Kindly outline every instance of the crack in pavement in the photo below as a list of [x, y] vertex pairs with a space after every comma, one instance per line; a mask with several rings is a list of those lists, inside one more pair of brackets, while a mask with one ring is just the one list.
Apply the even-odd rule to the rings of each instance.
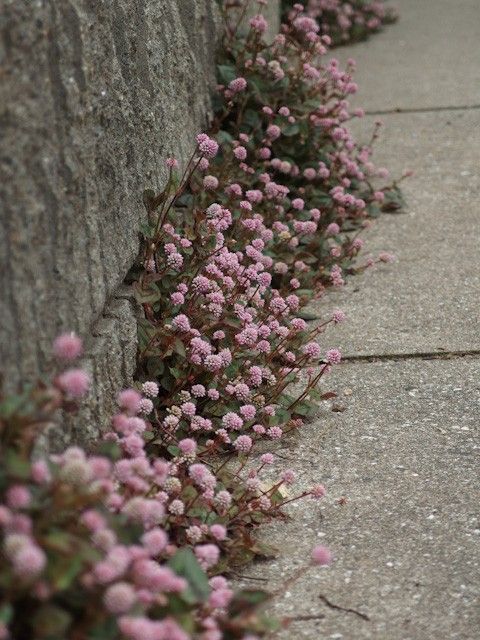
[[370, 362], [393, 361], [414, 359], [431, 360], [447, 360], [465, 358], [474, 358], [480, 356], [480, 350], [467, 350], [463, 351], [428, 352], [386, 354], [363, 354], [348, 356], [342, 356], [342, 363]]
[[352, 608], [343, 607], [335, 604], [328, 600], [327, 597], [321, 594], [319, 596], [320, 600], [330, 608], [341, 611], [354, 614], [366, 621], [370, 621], [369, 616]]
[[480, 105], [462, 105], [460, 106], [451, 106], [429, 107], [399, 107], [381, 110], [366, 110], [364, 115], [384, 115], [408, 113], [423, 113], [436, 112], [451, 111], [474, 110], [480, 109]]

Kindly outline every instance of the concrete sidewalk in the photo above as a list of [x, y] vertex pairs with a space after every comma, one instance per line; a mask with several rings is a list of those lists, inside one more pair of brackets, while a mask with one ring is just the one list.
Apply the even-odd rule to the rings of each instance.
[[[278, 450], [281, 463], [297, 470], [301, 489], [323, 481], [329, 493], [320, 510], [308, 502], [291, 505], [292, 521], [266, 526], [261, 534], [280, 549], [279, 559], [250, 568], [247, 573], [264, 581], [244, 583], [276, 590], [305, 562], [315, 544], [324, 543], [334, 551], [337, 560], [331, 567], [314, 570], [275, 601], [273, 611], [281, 617], [302, 618], [272, 637], [280, 639], [409, 640], [474, 640], [480, 636], [480, 541], [478, 468], [480, 400], [480, 278], [479, 274], [480, 206], [480, 108], [480, 26], [480, 6], [476, 0], [402, 0], [400, 21], [366, 43], [335, 52], [343, 60], [351, 56], [359, 60], [359, 103], [370, 111], [384, 113], [385, 130], [377, 149], [376, 160], [399, 174], [405, 167], [415, 169], [415, 176], [403, 185], [408, 205], [404, 214], [386, 214], [366, 237], [368, 251], [392, 250], [399, 261], [350, 280], [344, 292], [330, 295], [319, 307], [344, 308], [349, 321], [324, 337], [324, 348], [340, 346], [347, 361], [333, 370], [327, 388], [338, 390], [341, 413], [323, 408], [317, 420]], [[360, 134], [364, 136], [376, 117], [372, 116], [361, 123]]]

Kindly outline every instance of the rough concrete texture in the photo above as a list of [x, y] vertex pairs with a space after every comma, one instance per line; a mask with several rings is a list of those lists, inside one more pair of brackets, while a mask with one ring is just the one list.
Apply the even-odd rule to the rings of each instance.
[[[432, 107], [431, 112], [385, 115], [385, 132], [379, 142], [375, 161], [398, 174], [408, 166], [417, 174], [403, 185], [408, 204], [403, 214], [385, 214], [366, 238], [370, 251], [394, 251], [399, 261], [351, 279], [344, 291], [329, 295], [313, 308], [326, 316], [331, 308], [342, 307], [350, 320], [322, 337], [324, 347], [340, 346], [345, 356], [376, 356], [387, 361], [345, 363], [335, 368], [322, 388], [339, 392], [334, 413], [325, 408], [289, 442], [280, 443], [277, 469], [291, 467], [299, 473], [299, 491], [322, 481], [329, 492], [322, 505], [300, 502], [289, 505], [290, 521], [270, 524], [259, 535], [280, 549], [278, 560], [249, 567], [247, 585], [280, 591], [269, 610], [277, 616], [294, 618], [289, 627], [271, 636], [276, 639], [411, 640], [475, 640], [480, 626], [480, 528], [478, 520], [478, 471], [480, 396], [480, 335], [478, 331], [479, 279], [478, 275], [479, 109], [436, 110], [441, 107], [478, 103], [478, 4], [472, 0], [403, 1], [400, 22], [364, 44], [339, 50], [338, 57], [356, 57], [360, 62], [359, 82], [364, 107], [385, 112], [398, 106], [412, 108]], [[315, 543], [329, 545], [337, 557], [332, 567], [312, 569], [295, 584], [284, 584], [307, 561]], [[443, 351], [458, 354], [430, 361], [419, 357], [424, 352], [440, 357]], [[356, 131], [368, 139], [364, 129], [374, 122], [370, 117]], [[459, 357], [459, 352], [476, 352], [473, 356]]]
[[[261, 537], [281, 550], [278, 560], [249, 567], [245, 574], [262, 580], [243, 580], [243, 585], [278, 590], [301, 566], [305, 565], [315, 544], [328, 544], [337, 558], [330, 568], [314, 568], [277, 598], [270, 611], [278, 617], [325, 616], [316, 620], [299, 620], [274, 637], [280, 640], [300, 639], [389, 640], [475, 640], [480, 623], [478, 603], [480, 577], [478, 502], [480, 483], [477, 470], [480, 445], [478, 419], [480, 409], [479, 360], [466, 358], [453, 361], [414, 361], [341, 365], [335, 368], [324, 388], [337, 388], [345, 411], [335, 413], [322, 408], [320, 416], [279, 449], [278, 470], [290, 466], [300, 474], [291, 496], [322, 481], [329, 492], [322, 502], [300, 501], [287, 508], [293, 519], [265, 526]], [[358, 611], [354, 613], [330, 608], [319, 596], [323, 595], [334, 605]]]
[[[192, 151], [194, 136], [206, 125], [209, 106], [209, 88], [214, 79], [213, 57], [217, 30], [215, 0], [117, 0], [113, 1], [71, 0], [45, 1], [5, 0], [0, 11], [0, 63], [2, 68], [0, 179], [1, 224], [0, 233], [0, 272], [3, 306], [0, 338], [2, 367], [8, 370], [8, 383], [13, 384], [47, 370], [51, 338], [61, 330], [74, 330], [90, 341], [90, 359], [102, 385], [125, 383], [134, 366], [133, 317], [122, 302], [123, 316], [107, 323], [103, 319], [117, 313], [117, 302], [109, 311], [108, 304], [129, 268], [138, 250], [138, 229], [145, 216], [141, 195], [145, 188], [159, 188], [165, 178], [164, 159], [171, 154], [184, 161]], [[90, 340], [98, 331], [106, 350], [99, 349], [100, 341]], [[126, 350], [119, 340], [127, 340], [130, 347]], [[125, 328], [120, 338], [115, 327]]]
[[[349, 319], [331, 335], [346, 356], [363, 355], [480, 350], [478, 315], [480, 295], [480, 275], [478, 269], [478, 202], [480, 194], [480, 110], [464, 110], [391, 115], [387, 117], [375, 157], [379, 166], [388, 166], [393, 176], [398, 176], [409, 166], [416, 174], [401, 185], [408, 205], [402, 213], [385, 215], [364, 235], [367, 252], [377, 256], [382, 249], [394, 253], [398, 263], [378, 267], [350, 280], [344, 290], [332, 294], [316, 307], [325, 312], [325, 308], [343, 308]], [[367, 118], [356, 128], [360, 139], [369, 139], [367, 133], [373, 125], [373, 118]]]
[[478, 0], [398, 0], [394, 3], [401, 13], [398, 23], [386, 27], [381, 33], [358, 45], [338, 49], [334, 55], [344, 63], [351, 56], [358, 62], [357, 81], [359, 85], [359, 91], [355, 102], [368, 110], [412, 109], [480, 105], [480, 72], [478, 43], [480, 39], [480, 21]]
[[[243, 8], [234, 9], [230, 12], [232, 16], [236, 14], [237, 18], [243, 17], [240, 24], [241, 29], [247, 30], [249, 20], [254, 16], [260, 13], [264, 15], [268, 23], [268, 27], [264, 37], [267, 42], [271, 42], [275, 36], [279, 33], [280, 23], [280, 10], [281, 0], [267, 0], [266, 5], [260, 5], [254, 0], [239, 0], [239, 4], [243, 4]], [[232, 0], [232, 6], [235, 6], [238, 0]]]

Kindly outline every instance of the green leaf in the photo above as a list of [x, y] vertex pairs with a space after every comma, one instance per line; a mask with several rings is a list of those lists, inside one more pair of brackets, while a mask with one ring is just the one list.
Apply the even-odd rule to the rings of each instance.
[[139, 346], [140, 351], [144, 350], [150, 342], [157, 331], [157, 328], [149, 321], [145, 319], [140, 318], [137, 322], [137, 331]]
[[245, 589], [236, 593], [229, 607], [229, 616], [233, 618], [237, 615], [241, 615], [250, 609], [255, 609], [266, 602], [270, 598], [270, 594], [266, 591], [249, 589]]
[[55, 573], [53, 584], [57, 590], [64, 590], [69, 588], [81, 571], [83, 567], [83, 558], [77, 555], [68, 562], [59, 563], [54, 567]]
[[11, 604], [6, 603], [0, 607], [0, 621], [6, 625], [8, 625], [8, 624], [12, 618], [13, 614], [13, 608]]
[[174, 351], [180, 355], [185, 358], [186, 356], [186, 352], [185, 347], [183, 341], [178, 338], [176, 338], [174, 344]]
[[405, 202], [402, 193], [398, 187], [393, 188], [384, 190], [384, 194], [385, 198], [381, 207], [382, 211], [387, 212], [391, 212], [396, 211], [401, 208], [405, 206]]
[[310, 321], [315, 320], [320, 318], [320, 316], [311, 312], [304, 310], [299, 310], [296, 315], [301, 318], [307, 321]]
[[63, 637], [67, 630], [71, 622], [71, 616], [64, 610], [56, 606], [47, 604], [38, 609], [32, 620], [32, 625], [35, 630], [35, 637], [45, 640], [57, 640]]
[[33, 405], [29, 399], [30, 391], [31, 387], [29, 386], [22, 394], [7, 396], [0, 404], [0, 417], [7, 419], [16, 414], [26, 415], [33, 410]]
[[217, 67], [219, 79], [226, 84], [230, 83], [237, 75], [235, 67], [228, 65], [218, 65]]
[[147, 303], [153, 303], [158, 301], [161, 297], [161, 293], [157, 284], [150, 284], [147, 289], [140, 288], [137, 283], [135, 283], [133, 289], [136, 301], [140, 304]]
[[108, 640], [118, 638], [118, 628], [116, 620], [114, 617], [110, 617], [103, 621], [94, 627], [93, 629], [89, 630], [88, 640]]
[[207, 575], [203, 570], [197, 560], [194, 554], [190, 549], [185, 548], [177, 551], [175, 555], [169, 560], [168, 565], [177, 575], [185, 578], [189, 585], [187, 590], [181, 594], [183, 599], [192, 604], [205, 601], [210, 594], [210, 588]]
[[18, 479], [29, 479], [31, 471], [29, 462], [21, 457], [21, 456], [12, 450], [7, 450], [5, 453], [5, 460], [4, 462], [7, 474], [8, 475], [13, 476]]
[[296, 124], [292, 124], [288, 125], [282, 129], [282, 134], [287, 137], [290, 137], [296, 135], [300, 132], [300, 127], [298, 123], [294, 123]]
[[218, 143], [222, 146], [226, 144], [231, 144], [233, 140], [233, 136], [231, 134], [224, 130], [220, 130], [216, 135], [216, 139]]

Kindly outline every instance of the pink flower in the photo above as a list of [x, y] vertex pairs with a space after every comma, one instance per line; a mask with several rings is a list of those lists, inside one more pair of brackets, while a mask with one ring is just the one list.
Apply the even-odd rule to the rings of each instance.
[[229, 83], [228, 87], [232, 93], [237, 93], [245, 90], [247, 86], [247, 81], [242, 77], [237, 77]]
[[208, 158], [212, 158], [216, 156], [218, 151], [219, 146], [217, 142], [208, 136], [207, 134], [201, 133], [196, 138], [199, 150], [204, 156]]
[[339, 364], [341, 360], [341, 352], [337, 349], [331, 349], [326, 352], [325, 357], [326, 361], [331, 364]]
[[313, 549], [312, 554], [312, 559], [313, 563], [322, 566], [327, 566], [331, 564], [333, 557], [331, 551], [326, 547], [322, 545], [318, 545]]
[[135, 591], [131, 585], [125, 582], [119, 582], [110, 586], [106, 591], [104, 595], [103, 600], [107, 610], [111, 613], [118, 614], [127, 612], [132, 607], [136, 600]]
[[22, 578], [33, 578], [42, 572], [46, 565], [47, 559], [43, 550], [32, 542], [28, 542], [20, 547], [20, 548], [12, 557], [13, 569], [16, 575]]
[[231, 504], [232, 500], [232, 496], [231, 495], [228, 491], [224, 490], [222, 490], [217, 493], [215, 497], [215, 503], [216, 503], [218, 507], [225, 510], [229, 508]]
[[154, 407], [152, 400], [148, 398], [142, 398], [140, 402], [140, 412], [145, 415], [148, 415], [153, 411]]
[[143, 383], [142, 388], [142, 392], [143, 392], [145, 396], [152, 398], [158, 396], [159, 390], [158, 384], [156, 382], [152, 381], [147, 381]]
[[333, 319], [336, 324], [343, 322], [345, 319], [345, 313], [341, 310], [335, 310], [332, 315]]
[[192, 385], [191, 392], [194, 397], [203, 397], [206, 395], [206, 391], [204, 386], [200, 384]]
[[319, 499], [323, 498], [326, 494], [326, 490], [324, 486], [320, 484], [313, 487], [310, 491], [311, 494], [313, 498]]
[[277, 139], [281, 134], [280, 126], [272, 124], [270, 125], [269, 125], [266, 131], [266, 136], [272, 140], [273, 140]]
[[168, 538], [166, 533], [161, 529], [157, 527], [157, 528], [152, 529], [144, 534], [141, 539], [143, 545], [147, 550], [150, 555], [156, 556], [163, 551], [166, 547], [168, 542]]
[[141, 405], [142, 398], [139, 392], [134, 389], [127, 389], [122, 391], [118, 394], [117, 401], [119, 407], [127, 411], [131, 414], [135, 414], [139, 412]]
[[272, 426], [274, 427], [270, 427], [267, 431], [268, 436], [272, 439], [278, 439], [282, 437], [283, 433], [282, 429], [281, 428], [277, 426]]
[[219, 524], [215, 524], [210, 527], [210, 532], [214, 538], [218, 541], [222, 541], [226, 539], [227, 533], [226, 529], [223, 525]]
[[304, 200], [300, 198], [297, 198], [292, 201], [292, 207], [297, 210], [303, 210], [305, 205]]
[[247, 152], [246, 148], [242, 146], [238, 146], [233, 150], [233, 154], [237, 160], [245, 160], [247, 156]]
[[270, 158], [271, 154], [271, 150], [267, 147], [263, 147], [259, 149], [258, 154], [259, 158], [265, 160]]
[[186, 455], [195, 453], [196, 449], [196, 443], [193, 439], [189, 438], [184, 438], [186, 439], [182, 439], [179, 443], [179, 447], [182, 452], [182, 453]]
[[204, 177], [203, 181], [203, 185], [206, 190], [213, 190], [217, 189], [219, 184], [218, 180], [215, 176], [209, 175]]
[[[233, 597], [234, 593], [231, 589], [224, 589], [220, 588], [213, 591], [210, 596], [208, 601], [209, 605], [213, 608], [218, 608], [223, 609], [227, 607]], [[217, 634], [208, 637], [208, 640], [221, 640], [223, 634]]]
[[260, 33], [265, 33], [268, 27], [268, 23], [263, 15], [259, 14], [250, 19], [249, 23], [252, 29]]
[[83, 349], [82, 340], [75, 333], [71, 332], [71, 333], [62, 334], [55, 339], [53, 346], [54, 353], [57, 358], [64, 360], [73, 360], [77, 358], [81, 355]]
[[177, 499], [174, 499], [170, 504], [168, 508], [169, 512], [173, 514], [178, 516], [183, 514], [185, 509], [185, 505], [184, 504], [181, 500]]
[[294, 483], [296, 478], [296, 476], [295, 472], [291, 469], [286, 469], [282, 474], [282, 480], [285, 484], [289, 485]]
[[64, 393], [73, 398], [77, 399], [83, 397], [88, 391], [90, 383], [90, 376], [82, 369], [69, 369], [57, 377], [57, 384]]
[[263, 197], [263, 195], [261, 191], [256, 189], [254, 190], [247, 190], [246, 192], [246, 196], [249, 201], [254, 203], [258, 203], [262, 201]]
[[215, 401], [219, 399], [220, 395], [217, 389], [212, 388], [208, 390], [207, 394], [210, 399]]
[[94, 532], [106, 528], [106, 522], [104, 517], [99, 513], [93, 509], [84, 512], [80, 518], [80, 522], [91, 531]]
[[241, 435], [235, 440], [234, 445], [235, 449], [240, 452], [245, 453], [249, 452], [252, 446], [252, 440], [249, 436], [245, 435]]
[[181, 408], [183, 414], [188, 417], [192, 417], [195, 415], [196, 411], [196, 407], [194, 403], [190, 402], [186, 402], [182, 404], [180, 408]]
[[327, 226], [326, 230], [326, 234], [330, 236], [336, 235], [339, 233], [340, 229], [339, 225], [336, 223], [332, 223]]
[[175, 158], [171, 157], [168, 157], [166, 161], [166, 166], [170, 168], [174, 169], [178, 168], [179, 165], [178, 162]]
[[186, 333], [190, 331], [190, 324], [189, 320], [187, 316], [183, 314], [178, 314], [172, 321], [172, 327], [175, 329]]
[[236, 430], [241, 429], [243, 425], [243, 421], [238, 414], [233, 412], [229, 412], [223, 416], [222, 421], [222, 425], [227, 429], [232, 430]]
[[392, 254], [383, 251], [379, 253], [379, 260], [386, 263], [390, 263], [395, 261], [395, 256]]
[[321, 350], [320, 346], [318, 343], [314, 342], [310, 342], [306, 344], [302, 347], [302, 352], [310, 358], [316, 358], [320, 356]]
[[11, 509], [16, 510], [24, 508], [29, 506], [31, 498], [30, 492], [27, 487], [17, 484], [18, 485], [13, 485], [7, 490], [6, 495], [6, 503]]
[[51, 474], [49, 468], [47, 464], [44, 460], [39, 460], [31, 464], [31, 474], [33, 481], [39, 484], [44, 484], [50, 482], [51, 478]]
[[216, 545], [212, 544], [207, 544], [203, 545], [197, 545], [194, 550], [197, 559], [204, 570], [206, 570], [214, 566], [218, 562], [220, 554], [220, 550]]
[[175, 292], [171, 294], [170, 299], [171, 300], [173, 305], [180, 305], [184, 303], [185, 299], [183, 294], [179, 292]]

